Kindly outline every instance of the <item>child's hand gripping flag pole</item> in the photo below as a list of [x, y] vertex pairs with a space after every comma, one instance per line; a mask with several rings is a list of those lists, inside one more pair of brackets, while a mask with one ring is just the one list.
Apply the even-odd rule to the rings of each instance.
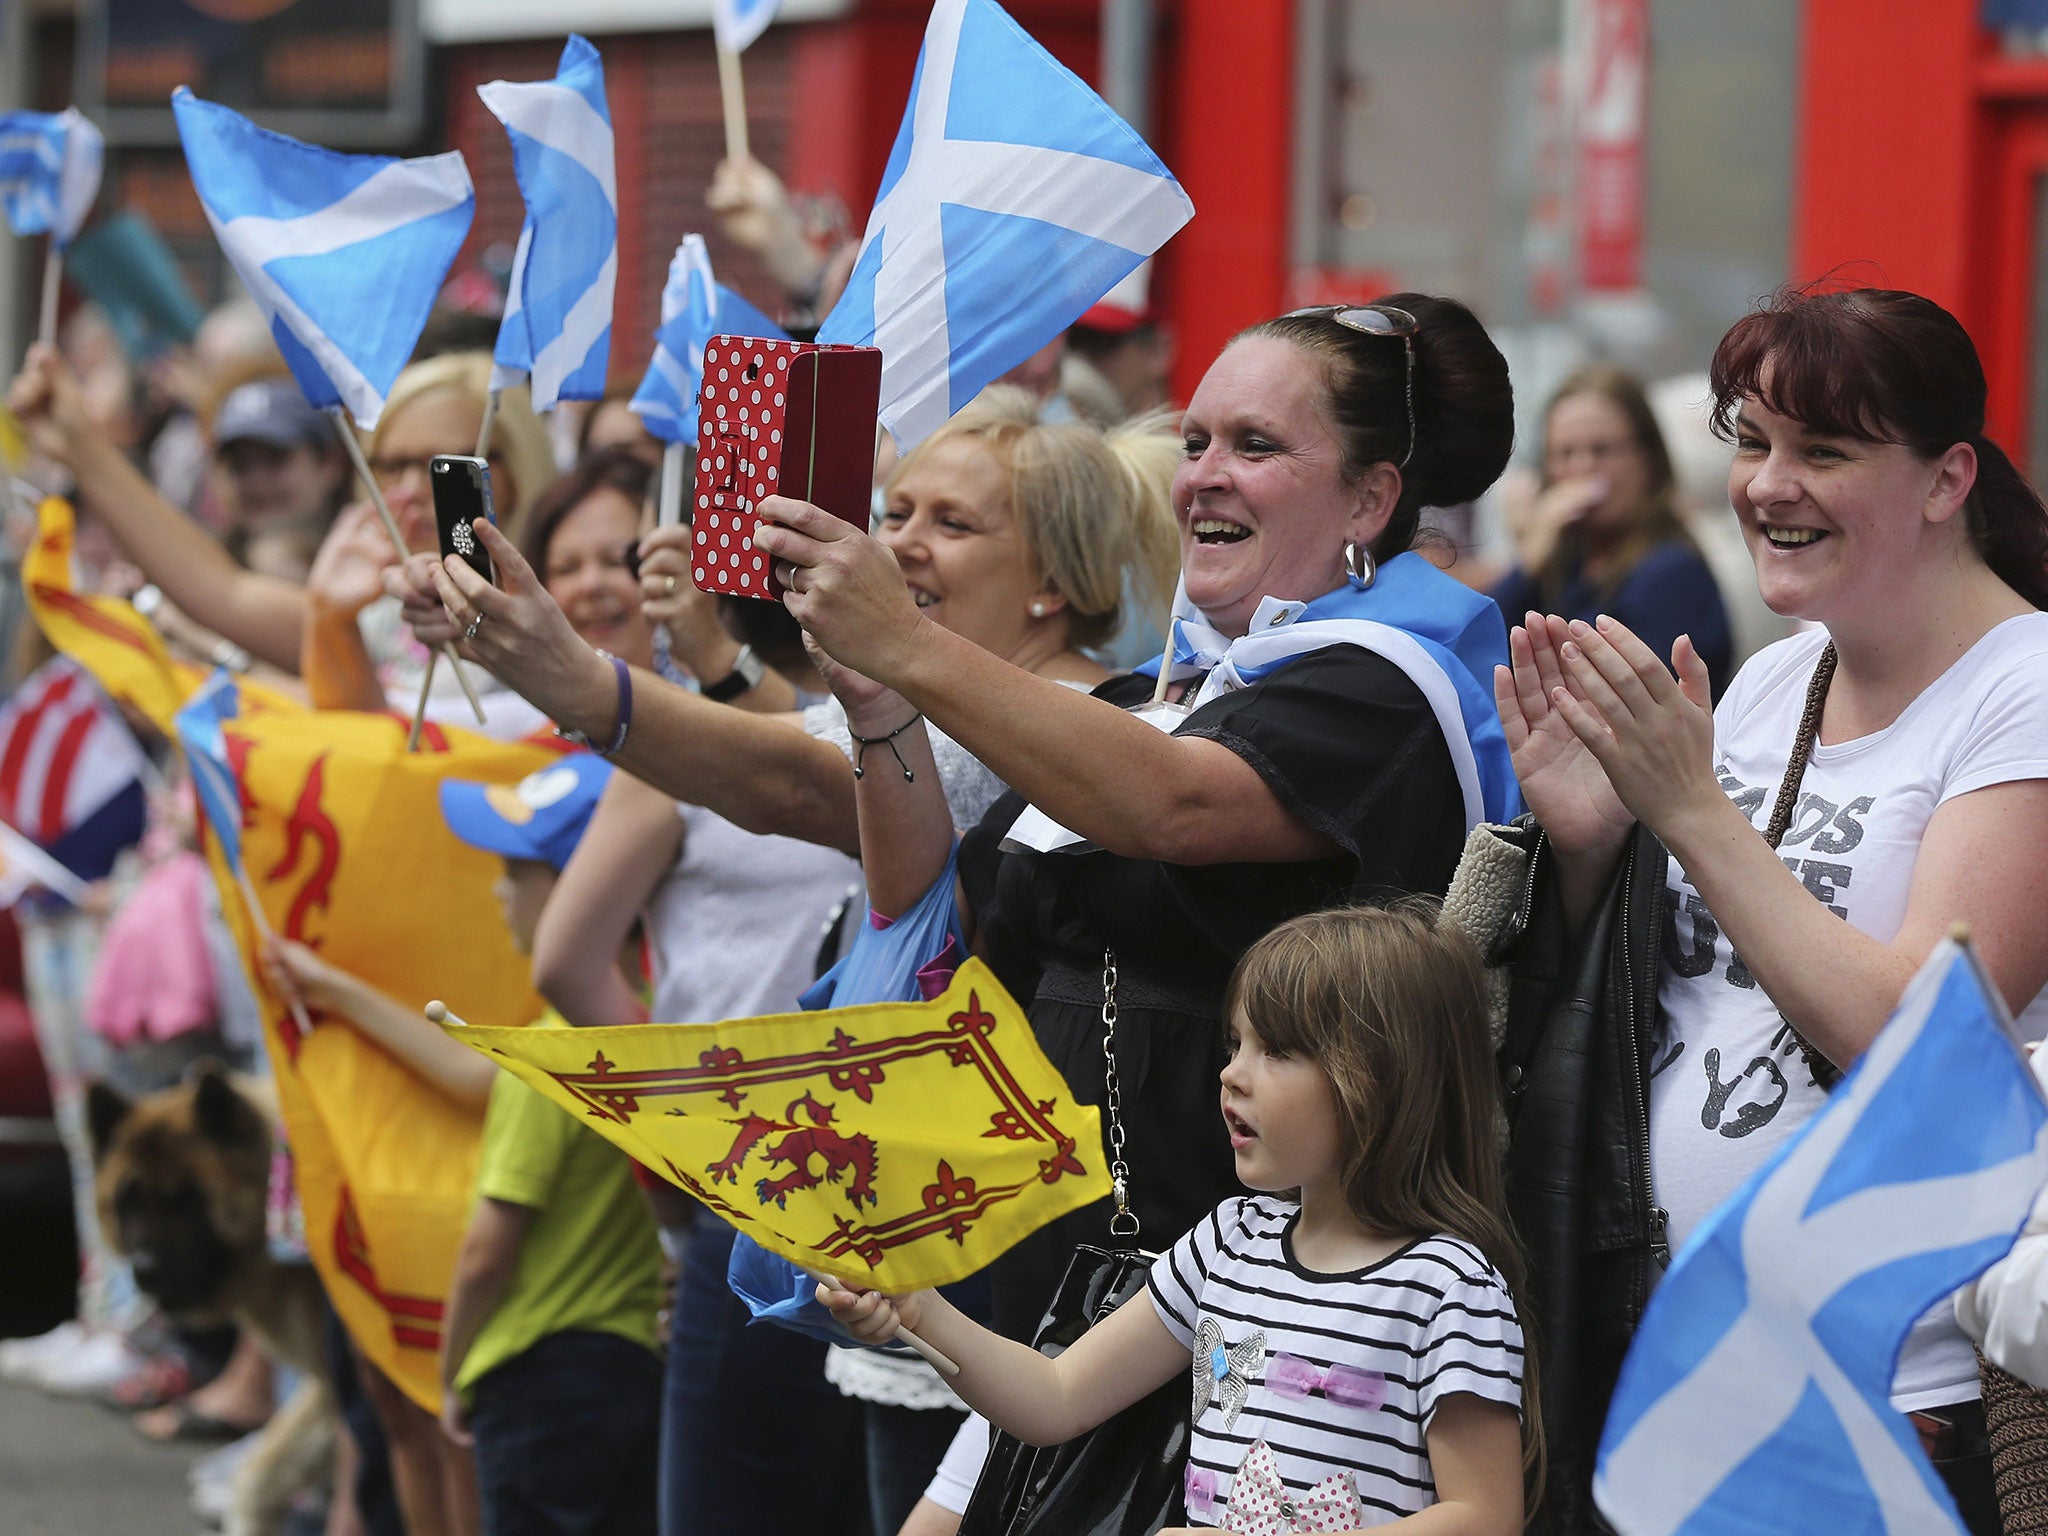
[[45, 346], [54, 346], [63, 254], [79, 232], [98, 195], [104, 160], [104, 138], [94, 124], [74, 107], [57, 114], [22, 111], [0, 115], [0, 196], [14, 234], [49, 233], [39, 312], [38, 341]]
[[2008, 1252], [2048, 1174], [2048, 1106], [2019, 1050], [2010, 1016], [1960, 928], [1935, 948], [1880, 1034], [1815, 1116], [1698, 1227], [1656, 1290], [1623, 1366], [1600, 1446], [1594, 1493], [1601, 1510], [1623, 1536], [1729, 1536], [1766, 1530], [1962, 1531], [1953, 1502], [1908, 1420], [1889, 1405], [1895, 1361], [1915, 1320]]
[[[342, 442], [401, 559], [411, 553], [349, 423], [373, 429], [391, 386], [415, 349], [439, 286], [468, 231], [474, 209], [474, 190], [459, 152], [408, 160], [368, 155], [343, 155], [264, 130], [233, 111], [178, 88], [171, 100], [195, 189], [227, 259], [265, 315], [278, 348], [309, 402], [333, 416]], [[456, 673], [479, 724], [487, 723], [480, 700], [457, 664]]]

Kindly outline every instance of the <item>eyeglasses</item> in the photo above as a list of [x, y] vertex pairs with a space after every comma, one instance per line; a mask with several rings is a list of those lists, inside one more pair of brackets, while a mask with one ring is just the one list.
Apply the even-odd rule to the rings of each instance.
[[1404, 469], [1412, 456], [1417, 440], [1413, 380], [1415, 365], [1414, 339], [1420, 325], [1413, 313], [1388, 305], [1345, 306], [1341, 304], [1305, 307], [1289, 313], [1284, 318], [1315, 316], [1328, 319], [1348, 329], [1370, 335], [1399, 338], [1403, 341], [1405, 369], [1404, 387], [1408, 432], [1407, 448], [1396, 466]]

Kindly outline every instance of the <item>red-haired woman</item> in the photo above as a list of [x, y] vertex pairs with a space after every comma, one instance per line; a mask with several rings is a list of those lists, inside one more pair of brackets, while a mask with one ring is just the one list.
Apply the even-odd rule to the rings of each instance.
[[[1652, 1267], [1822, 1105], [1829, 1084], [1870, 1045], [1913, 973], [1955, 919], [1970, 922], [1983, 960], [2031, 1038], [2048, 1032], [2048, 859], [2048, 511], [1984, 429], [1985, 380], [1971, 340], [1953, 316], [1925, 298], [1895, 291], [1790, 291], [1735, 323], [1711, 367], [1717, 429], [1736, 444], [1729, 489], [1771, 609], [1818, 625], [1751, 658], [1712, 714], [1698, 654], [1681, 639], [1671, 669], [1621, 624], [1535, 617], [1512, 633], [1513, 668], [1498, 672], [1497, 697], [1527, 801], [1549, 834], [1568, 915], [1588, 914], [1640, 820], [1671, 853], [1655, 918], [1635, 923], [1629, 954], [1658, 982], [1634, 1046], [1642, 1068], [1593, 1110], [1631, 1146], [1647, 1112], [1648, 1161], [1581, 1193], [1638, 1238], [1606, 1276], [1634, 1305], [1607, 1309], [1586, 1291], [1576, 1358], [1581, 1423], [1596, 1427]], [[1998, 1531], [1973, 1353], [1944, 1303], [1915, 1325], [1897, 1362], [1892, 1401], [1915, 1419], [1972, 1531]]]

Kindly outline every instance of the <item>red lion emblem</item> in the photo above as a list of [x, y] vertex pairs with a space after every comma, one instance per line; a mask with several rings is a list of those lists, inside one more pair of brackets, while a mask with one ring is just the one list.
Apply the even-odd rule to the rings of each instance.
[[[773, 1132], [789, 1132], [764, 1149], [768, 1164], [789, 1164], [790, 1171], [777, 1179], [761, 1178], [756, 1185], [759, 1202], [785, 1208], [789, 1192], [816, 1187], [822, 1178], [836, 1183], [849, 1169], [854, 1174], [845, 1194], [857, 1210], [864, 1201], [872, 1206], [878, 1200], [872, 1186], [876, 1167], [876, 1144], [865, 1134], [846, 1135], [832, 1129], [833, 1109], [807, 1093], [787, 1106], [787, 1119], [781, 1123], [753, 1113], [741, 1120], [734, 1144], [725, 1157], [707, 1167], [711, 1182], [739, 1183], [741, 1166], [755, 1147]], [[812, 1172], [811, 1158], [822, 1159], [822, 1171]]]

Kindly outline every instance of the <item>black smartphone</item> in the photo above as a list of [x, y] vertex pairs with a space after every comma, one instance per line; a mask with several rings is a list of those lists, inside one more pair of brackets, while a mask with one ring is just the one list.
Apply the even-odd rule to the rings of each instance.
[[436, 455], [430, 460], [430, 481], [442, 556], [459, 555], [486, 580], [495, 583], [494, 563], [475, 535], [472, 524], [479, 516], [496, 523], [488, 461], [476, 456]]

